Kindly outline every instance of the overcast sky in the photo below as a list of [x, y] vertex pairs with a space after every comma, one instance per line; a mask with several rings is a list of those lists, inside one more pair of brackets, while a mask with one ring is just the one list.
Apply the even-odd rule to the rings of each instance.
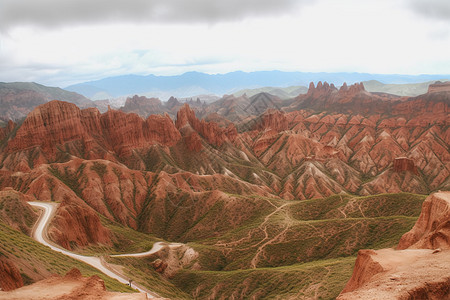
[[450, 0], [210, 0], [0, 0], [0, 81], [33, 81], [44, 84], [63, 87], [70, 84], [116, 75], [131, 74], [175, 75], [190, 71], [221, 73], [239, 70], [247, 71], [270, 70], [317, 72], [353, 72], [415, 74], [450, 74]]

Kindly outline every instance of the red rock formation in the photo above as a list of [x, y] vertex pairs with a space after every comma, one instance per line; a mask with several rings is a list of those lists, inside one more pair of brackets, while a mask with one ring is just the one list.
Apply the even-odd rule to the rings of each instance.
[[6, 126], [1, 128], [0, 129], [0, 141], [2, 140], [13, 131], [16, 126], [16, 125], [13, 121], [9, 120]]
[[151, 264], [155, 271], [161, 274], [165, 271], [168, 265], [165, 261], [164, 263], [161, 259], [156, 259], [156, 260], [151, 263]]
[[21, 287], [24, 285], [22, 277], [21, 277], [19, 269], [10, 261], [4, 257], [0, 257], [0, 290], [6, 291], [10, 291]]
[[337, 300], [376, 299], [429, 299], [447, 299], [450, 291], [450, 192], [439, 192], [431, 195], [424, 201], [421, 214], [411, 231], [403, 235], [396, 250], [392, 249], [370, 250], [359, 250], [352, 276]]
[[377, 255], [374, 250], [359, 250], [355, 264], [354, 269], [352, 276], [344, 288], [341, 294], [353, 291], [358, 288], [362, 286], [367, 282], [375, 275], [386, 270], [380, 265], [381, 264], [372, 258]]
[[31, 299], [62, 300], [70, 300], [81, 299], [85, 300], [108, 299], [117, 299], [144, 300], [148, 298], [145, 293], [125, 293], [111, 292], [107, 291], [103, 280], [96, 275], [89, 277], [83, 277], [78, 269], [72, 269], [64, 276], [55, 275], [27, 286], [8, 292], [0, 292], [0, 299], [16, 300]]
[[332, 93], [337, 91], [337, 90], [334, 85], [330, 85], [326, 82], [322, 83], [320, 80], [315, 88], [313, 81], [310, 83], [308, 91], [306, 95], [306, 97], [319, 98], [327, 97], [328, 96]]
[[438, 248], [445, 249], [450, 249], [450, 192], [439, 192], [431, 195], [424, 201], [419, 219], [411, 230], [403, 235], [396, 249], [434, 249]]
[[127, 98], [124, 106], [120, 110], [127, 112], [132, 112], [144, 117], [154, 114], [160, 114], [166, 112], [160, 99], [156, 98], [148, 98], [144, 96], [139, 96], [135, 95], [135, 96]]
[[56, 101], [52, 101], [39, 106], [29, 114], [22, 125], [18, 130], [14, 139], [8, 143], [7, 151], [13, 152], [34, 147], [39, 147], [47, 153], [54, 154], [56, 152], [55, 145], [59, 144], [63, 144], [68, 141], [83, 139], [86, 135], [81, 122], [81, 111], [76, 105], [66, 102]]
[[197, 152], [201, 150], [202, 148], [202, 142], [200, 137], [197, 132], [193, 131], [192, 133], [186, 136], [185, 137], [185, 143], [187, 147], [190, 151], [194, 151]]
[[196, 116], [194, 111], [190, 109], [189, 105], [185, 104], [177, 113], [177, 119], [175, 123], [176, 126], [179, 130], [184, 127], [189, 125], [197, 132], [210, 144], [217, 146], [221, 146], [224, 142], [228, 141], [232, 141], [236, 139], [237, 135], [237, 131], [234, 125], [230, 125], [226, 128], [222, 128], [218, 126], [218, 124], [211, 122], [206, 122], [203, 120], [198, 120]]
[[417, 175], [418, 173], [417, 168], [415, 165], [413, 160], [405, 157], [397, 157], [399, 158], [395, 158], [393, 162], [393, 168], [395, 172], [403, 172], [407, 171], [412, 172]]
[[63, 247], [69, 250], [79, 247], [84, 247], [90, 244], [95, 244], [112, 245], [110, 231], [101, 224], [100, 219], [97, 214], [93, 209], [88, 207], [83, 203], [74, 199], [65, 198], [58, 208], [50, 227], [49, 234], [50, 238]]
[[269, 109], [261, 116], [259, 121], [254, 125], [253, 129], [256, 130], [261, 130], [270, 129], [274, 130], [278, 132], [283, 131], [288, 129], [288, 122], [284, 113], [277, 110], [271, 109]]
[[180, 135], [169, 116], [152, 115], [145, 120], [135, 114], [128, 114], [119, 111], [111, 110], [102, 115], [95, 109], [81, 110], [72, 103], [57, 101], [52, 101], [36, 108], [26, 119], [14, 138], [7, 144], [6, 152], [15, 152], [37, 147], [41, 149], [50, 160], [54, 159], [57, 151], [57, 145], [64, 145], [69, 142], [82, 144], [69, 146], [75, 149], [76, 154], [83, 155], [95, 150], [104, 153], [90, 158], [103, 157], [105, 150], [115, 150], [119, 156], [128, 156], [132, 149], [147, 147], [156, 143], [168, 146], [174, 145], [180, 139]]
[[432, 84], [430, 84], [428, 88], [428, 93], [446, 92], [450, 92], [450, 81], [444, 82], [439, 82], [439, 81]]

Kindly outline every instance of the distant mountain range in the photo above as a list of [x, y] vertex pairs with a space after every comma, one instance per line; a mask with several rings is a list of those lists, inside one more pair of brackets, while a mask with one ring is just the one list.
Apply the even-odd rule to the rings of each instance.
[[166, 101], [170, 96], [179, 97], [189, 97], [201, 94], [213, 94], [218, 95], [231, 94], [243, 89], [252, 89], [270, 86], [274, 87], [307, 86], [311, 82], [325, 81], [340, 85], [346, 82], [350, 84], [357, 82], [375, 80], [387, 84], [406, 84], [431, 81], [450, 77], [450, 75], [413, 75], [350, 73], [315, 73], [271, 71], [245, 72], [238, 71], [229, 73], [212, 75], [196, 72], [190, 72], [174, 76], [163, 76], [149, 75], [145, 76], [135, 75], [128, 75], [104, 78], [99, 80], [81, 83], [69, 86], [64, 89], [79, 93], [93, 100], [105, 99], [138, 94], [142, 96], [158, 97]]
[[[436, 80], [418, 83], [398, 84], [385, 84], [376, 80], [372, 80], [368, 81], [361, 81], [368, 92], [378, 92], [391, 94], [401, 96], [418, 96], [427, 93], [429, 85], [435, 83]], [[268, 93], [281, 99], [290, 99], [298, 96], [298, 95], [307, 93], [308, 89], [306, 86], [290, 86], [288, 87], [264, 87], [252, 89], [244, 89], [233, 93], [234, 96], [239, 97], [245, 94], [246, 96], [251, 97], [260, 93]], [[440, 81], [448, 81], [448, 79], [440, 79]]]
[[18, 82], [6, 83], [0, 82], [0, 119], [7, 120], [17, 120], [23, 118], [37, 106], [53, 100], [62, 100], [71, 102], [83, 108], [90, 107], [97, 107], [100, 109], [101, 102], [94, 102], [79, 94], [56, 87], [50, 87], [31, 82]]

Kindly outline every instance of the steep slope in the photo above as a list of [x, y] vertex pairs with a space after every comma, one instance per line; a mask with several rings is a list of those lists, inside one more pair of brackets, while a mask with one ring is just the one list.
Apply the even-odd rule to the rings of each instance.
[[39, 217], [27, 203], [27, 201], [34, 200], [34, 198], [12, 189], [13, 188], [6, 188], [0, 191], [0, 222], [1, 222], [9, 226], [26, 234], [31, 234], [32, 227], [37, 219]]
[[420, 216], [413, 228], [402, 236], [397, 248], [400, 250], [384, 249], [375, 251], [371, 250], [359, 250], [353, 274], [338, 299], [354, 299], [447, 299], [450, 292], [450, 250], [449, 228], [450, 192], [439, 192], [429, 196], [424, 202]]
[[[1, 291], [9, 291], [18, 288], [22, 287], [24, 284], [20, 272], [14, 263], [4, 257], [0, 257], [0, 289], [0, 293], [3, 293]], [[1, 294], [0, 297], [1, 299]]]
[[[338, 90], [331, 85], [324, 84], [317, 87], [312, 86], [308, 94], [299, 98], [295, 105], [308, 105], [312, 108], [324, 107], [327, 111], [301, 110], [283, 112], [269, 109], [263, 114], [250, 120], [244, 120], [236, 126], [217, 117], [212, 117], [213, 121], [199, 120], [195, 111], [186, 104], [179, 109], [175, 123], [168, 115], [150, 115], [146, 120], [135, 114], [112, 110], [101, 115], [97, 109], [79, 109], [72, 104], [54, 100], [35, 109], [18, 129], [12, 122], [3, 131], [3, 149], [0, 155], [0, 166], [6, 170], [27, 172], [39, 164], [68, 161], [74, 156], [85, 159], [101, 159], [124, 164], [131, 169], [173, 173], [185, 171], [201, 175], [227, 174], [237, 179], [269, 188], [272, 194], [290, 199], [328, 196], [335, 193], [344, 192], [364, 195], [376, 193], [405, 191], [425, 194], [438, 189], [448, 189], [450, 169], [448, 114], [449, 92], [435, 92], [413, 98], [393, 100], [365, 92], [362, 85], [356, 85]], [[398, 168], [394, 165], [403, 157], [413, 164], [409, 169]], [[377, 107], [374, 111], [365, 112], [372, 107]]]
[[4, 292], [0, 291], [0, 299], [16, 300], [27, 299], [52, 299], [56, 300], [67, 299], [108, 299], [117, 300], [126, 298], [132, 300], [147, 299], [146, 295], [142, 293], [133, 293], [125, 294], [114, 292], [109, 292], [106, 290], [104, 281], [95, 275], [87, 278], [83, 277], [81, 273], [78, 269], [74, 268], [68, 272], [64, 277], [56, 275], [28, 286], [8, 292]]
[[7, 121], [8, 120], [18, 120], [25, 117], [37, 106], [53, 100], [62, 100], [70, 102], [84, 108], [89, 107], [95, 107], [96, 103], [79, 94], [54, 87], [48, 87], [36, 83], [22, 82], [18, 82], [14, 83], [0, 83], [0, 119]]
[[92, 267], [54, 251], [38, 243], [28, 236], [8, 226], [0, 221], [0, 253], [2, 253], [2, 260], [7, 260], [10, 264], [14, 264], [15, 268], [19, 271], [24, 284], [27, 285], [49, 277], [55, 274], [64, 274], [74, 267], [78, 268], [85, 276], [97, 275], [104, 280], [107, 288], [111, 291], [131, 292], [131, 289], [115, 280], [113, 280]]

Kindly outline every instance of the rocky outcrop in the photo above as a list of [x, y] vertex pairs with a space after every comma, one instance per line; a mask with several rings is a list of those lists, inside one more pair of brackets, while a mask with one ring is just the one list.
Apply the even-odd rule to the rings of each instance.
[[424, 201], [419, 219], [411, 230], [403, 235], [396, 249], [450, 249], [450, 192], [439, 192], [431, 195]]
[[175, 123], [176, 128], [180, 129], [186, 126], [190, 126], [194, 130], [210, 144], [219, 147], [226, 142], [229, 142], [235, 140], [237, 136], [237, 131], [233, 124], [225, 128], [221, 128], [218, 124], [211, 122], [207, 122], [203, 120], [199, 120], [195, 115], [195, 113], [186, 103], [177, 113], [177, 119]]
[[[21, 277], [19, 269], [12, 262], [5, 258], [0, 256], [0, 291], [10, 291], [21, 287], [24, 285], [22, 277]], [[1, 299], [1, 293], [0, 296]]]
[[172, 146], [177, 143], [181, 136], [175, 127], [173, 122], [168, 115], [151, 115], [145, 120], [133, 113], [128, 114], [120, 111], [110, 110], [101, 116], [100, 121], [101, 127], [105, 135], [106, 139], [105, 143], [111, 147], [120, 157], [128, 157], [134, 149], [141, 148], [145, 148], [155, 144], [160, 144], [166, 146]]
[[381, 272], [385, 271], [382, 265], [373, 258], [376, 256], [376, 251], [372, 250], [359, 250], [355, 264], [354, 269], [352, 276], [346, 285], [341, 293], [342, 294], [353, 291], [363, 285], [367, 282], [375, 275]]
[[52, 101], [38, 107], [29, 114], [22, 125], [18, 130], [14, 139], [9, 142], [7, 147], [7, 151], [12, 152], [31, 148], [32, 147], [40, 147], [43, 151], [54, 155], [56, 151], [56, 145], [63, 144], [68, 141], [77, 140], [81, 140], [88, 135], [83, 127], [81, 117], [81, 110], [74, 104], [58, 101]]
[[83, 203], [74, 199], [66, 198], [60, 205], [52, 222], [49, 231], [50, 238], [63, 247], [69, 250], [94, 244], [96, 245], [101, 244], [110, 246], [112, 244], [110, 231], [102, 225], [100, 219], [97, 214], [92, 208], [88, 207]]
[[104, 281], [96, 275], [89, 277], [83, 277], [78, 269], [72, 269], [64, 276], [55, 275], [49, 278], [42, 280], [31, 285], [27, 286], [8, 292], [0, 292], [0, 299], [16, 300], [29, 299], [67, 300], [76, 299], [94, 300], [95, 299], [105, 299], [117, 300], [121, 299], [140, 300], [148, 299], [145, 293], [129, 293], [125, 294], [116, 292], [110, 292], [106, 290]]
[[326, 82], [322, 83], [323, 82], [319, 81], [316, 87], [312, 81], [309, 85], [308, 93], [307, 91], [306, 97], [319, 98], [324, 98], [337, 91], [336, 87], [332, 83], [331, 85]]
[[337, 300], [359, 299], [448, 299], [450, 291], [450, 192], [439, 192], [431, 195], [425, 200], [419, 218], [411, 231], [403, 235], [396, 250], [392, 249], [370, 250], [359, 250], [352, 276]]
[[165, 271], [168, 265], [168, 264], [164, 262], [160, 259], [159, 258], [155, 260], [151, 263], [151, 264], [155, 271], [161, 274]]
[[58, 146], [64, 146], [76, 155], [92, 158], [103, 158], [108, 151], [115, 151], [120, 156], [128, 156], [133, 149], [147, 147], [154, 144], [169, 146], [176, 144], [180, 136], [169, 116], [152, 115], [145, 120], [135, 114], [129, 114], [111, 109], [102, 116], [97, 109], [89, 109], [81, 110], [73, 104], [60, 101], [52, 101], [38, 107], [27, 117], [14, 138], [7, 143], [6, 151], [10, 153], [38, 148], [51, 161], [55, 159], [58, 151]]
[[[362, 257], [356, 260], [364, 265], [356, 265], [351, 279], [347, 284], [344, 290], [337, 298], [337, 300], [366, 300], [389, 299], [449, 299], [450, 285], [450, 251], [434, 252], [430, 250], [421, 249], [407, 250], [382, 249], [371, 252], [366, 258]], [[359, 273], [359, 278], [356, 280], [356, 273]], [[360, 271], [358, 267], [364, 268]]]
[[441, 82], [439, 81], [432, 84], [430, 84], [428, 88], [428, 93], [446, 92], [450, 92], [450, 81], [445, 82]]
[[393, 168], [395, 172], [405, 172], [407, 171], [415, 173], [413, 174], [418, 174], [417, 168], [415, 165], [413, 160], [406, 157], [397, 157], [399, 158], [395, 158], [393, 162]]
[[166, 111], [160, 99], [156, 98], [149, 98], [142, 96], [135, 95], [135, 96], [127, 98], [124, 106], [119, 110], [126, 112], [131, 113], [129, 112], [135, 113], [141, 116], [146, 117], [153, 114], [162, 114]]
[[288, 121], [284, 113], [281, 112], [277, 110], [271, 109], [269, 109], [262, 115], [253, 127], [254, 130], [259, 130], [259, 131], [263, 130], [270, 129], [274, 130], [278, 132], [283, 131], [288, 129]]

